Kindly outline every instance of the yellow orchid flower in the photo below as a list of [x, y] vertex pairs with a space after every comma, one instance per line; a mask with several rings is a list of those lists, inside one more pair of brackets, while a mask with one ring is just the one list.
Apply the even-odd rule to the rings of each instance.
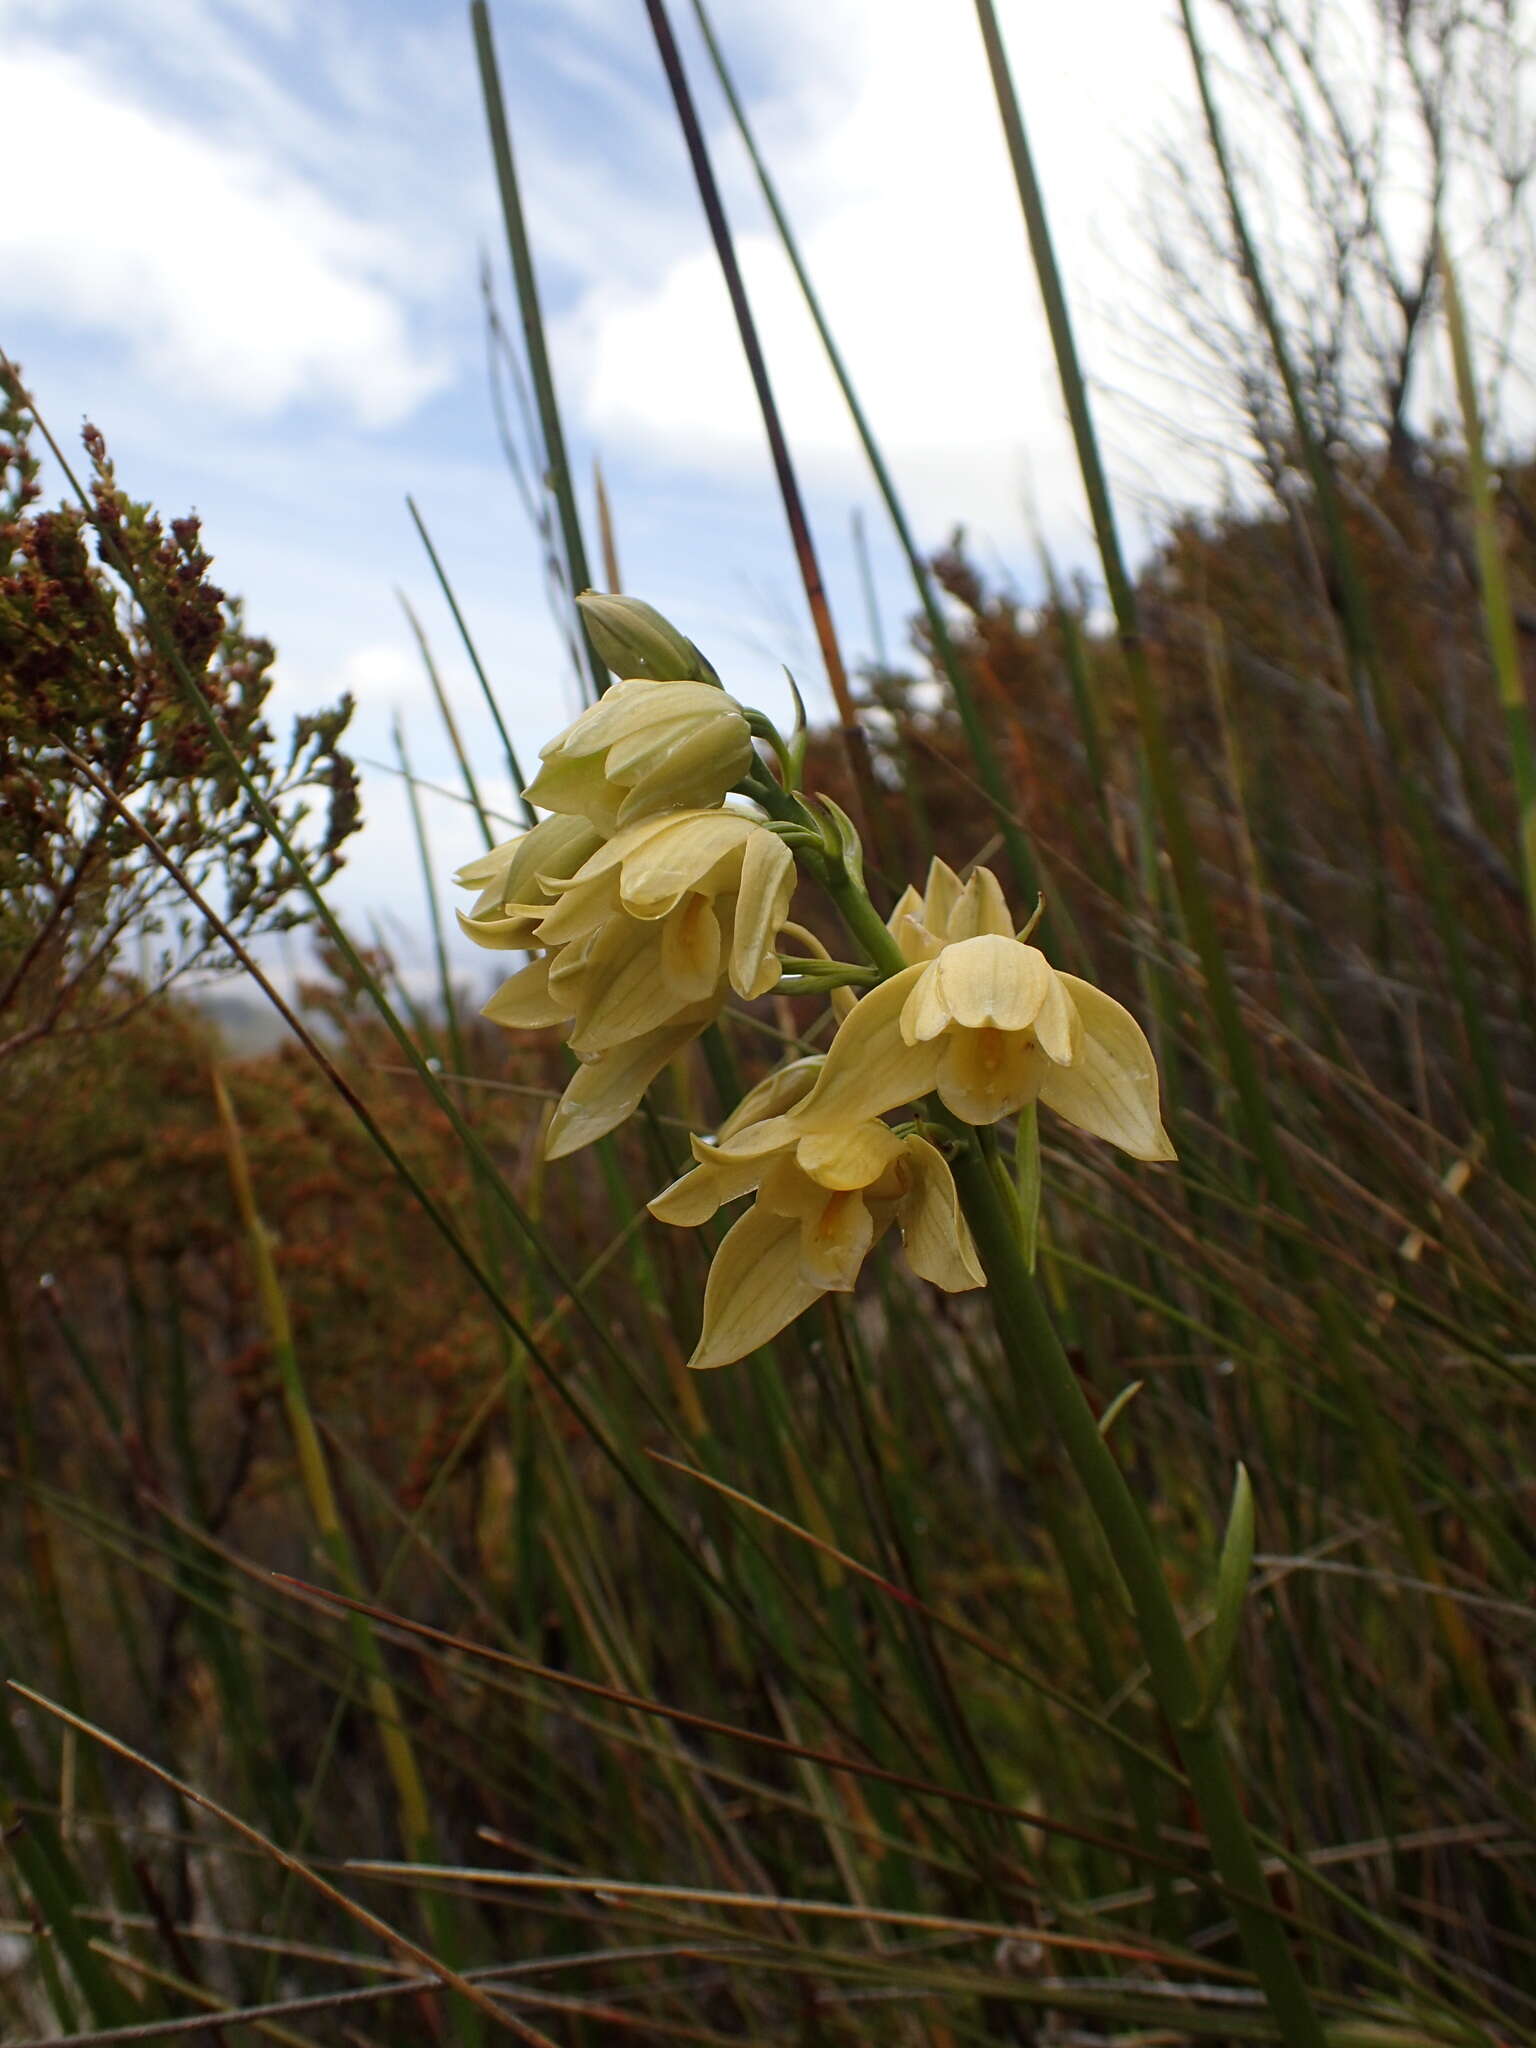
[[701, 1334], [689, 1366], [701, 1370], [731, 1363], [764, 1344], [825, 1292], [852, 1290], [867, 1252], [894, 1222], [901, 1232], [908, 1260], [920, 1276], [953, 1293], [981, 1286], [984, 1278], [948, 1165], [936, 1148], [916, 1134], [902, 1136], [874, 1118], [806, 1132], [793, 1111], [739, 1127], [715, 1145], [693, 1139], [695, 1166], [649, 1204], [652, 1215], [679, 1226], [698, 1226], [724, 1204], [755, 1190], [758, 1199], [719, 1244], [706, 1285]]
[[796, 877], [792, 855], [781, 839], [745, 813], [722, 811], [675, 812], [643, 821], [609, 841], [557, 889], [558, 901], [537, 927], [537, 943], [551, 950], [505, 987], [488, 1013], [503, 1023], [521, 1025], [571, 1019], [570, 1046], [580, 1055], [597, 1054], [656, 1029], [693, 1004], [724, 1001], [728, 987], [750, 1001], [772, 989], [781, 973], [773, 942], [786, 916]]
[[752, 758], [750, 730], [743, 709], [718, 686], [700, 681], [656, 681], [634, 677], [619, 682], [540, 752], [543, 766], [526, 791], [530, 801], [548, 810], [584, 817], [606, 835], [657, 812], [715, 806], [748, 769]]
[[995, 1122], [1037, 1099], [1084, 1132], [1104, 1138], [1136, 1158], [1152, 1161], [1176, 1157], [1161, 1122], [1158, 1080], [1150, 1045], [1129, 1011], [1092, 984], [1053, 968], [1038, 948], [993, 930], [951, 941], [860, 998], [834, 1038], [819, 1080], [796, 1114], [809, 1126], [826, 1127], [885, 1112], [935, 1089], [953, 1114], [974, 1126]]
[[714, 1019], [731, 988], [749, 1001], [767, 992], [780, 978], [774, 940], [786, 917], [795, 880], [793, 857], [780, 838], [742, 811], [707, 810], [664, 814], [641, 822], [600, 845], [572, 875], [548, 878], [553, 904], [523, 929], [523, 944], [544, 949], [485, 1004], [483, 1015], [511, 1030], [568, 1025], [568, 1046], [586, 1064], [569, 1084], [546, 1143], [546, 1158], [562, 1156], [610, 1130], [634, 1109], [644, 1089], [669, 1058]]
[[480, 891], [470, 912], [457, 912], [460, 928], [476, 943], [492, 950], [530, 950], [538, 924], [554, 904], [551, 881], [563, 881], [575, 873], [603, 844], [603, 835], [583, 817], [556, 816], [547, 818], [457, 870], [455, 882]]

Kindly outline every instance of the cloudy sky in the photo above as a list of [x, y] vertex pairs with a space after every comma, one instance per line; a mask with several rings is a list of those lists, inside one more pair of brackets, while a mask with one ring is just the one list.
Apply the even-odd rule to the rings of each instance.
[[[573, 698], [529, 529], [492, 428], [477, 277], [482, 250], [506, 273], [466, 9], [417, 0], [0, 0], [8, 155], [29, 168], [25, 205], [0, 209], [0, 335], [61, 439], [89, 418], [105, 431], [127, 487], [169, 512], [198, 509], [222, 579], [279, 647], [282, 709], [357, 693], [356, 751], [381, 760], [399, 715], [419, 774], [453, 778], [395, 588], [418, 605], [486, 774], [505, 799], [471, 680], [403, 504], [413, 493], [444, 557], [524, 758], [570, 714]], [[984, 561], [1031, 585], [1032, 513], [1063, 557], [1086, 563], [1085, 525], [972, 9], [962, 0], [717, 0], [713, 15], [872, 419], [927, 544], [964, 520]], [[582, 479], [600, 456], [615, 512], [623, 579], [693, 633], [742, 696], [782, 708], [784, 662], [817, 700], [818, 670], [755, 410], [640, 0], [495, 0], [494, 24], [569, 436]], [[1142, 403], [1166, 405], [1126, 309], [1150, 274], [1135, 228], [1154, 142], [1175, 129], [1188, 89], [1175, 32], [1156, 0], [1103, 0], [1075, 9], [1004, 0], [1000, 9], [1089, 355], [1108, 400], [1108, 438], [1127, 509], [1212, 484], [1141, 416]], [[850, 658], [867, 658], [872, 640], [848, 535], [853, 508], [867, 512], [887, 637], [898, 646], [911, 601], [857, 451], [684, 5], [672, 9], [716, 155]], [[399, 784], [369, 772], [369, 828], [338, 891], [344, 909], [422, 926]], [[442, 868], [476, 850], [473, 828], [451, 803], [433, 803], [428, 822]]]

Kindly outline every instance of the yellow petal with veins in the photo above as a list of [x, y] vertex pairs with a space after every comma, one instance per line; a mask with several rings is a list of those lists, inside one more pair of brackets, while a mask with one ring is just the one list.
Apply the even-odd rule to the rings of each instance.
[[762, 826], [754, 826], [743, 855], [731, 946], [730, 981], [739, 994], [751, 1001], [777, 986], [781, 972], [773, 944], [786, 917], [795, 882], [794, 858], [786, 843]]
[[828, 1193], [818, 1215], [802, 1223], [800, 1243], [800, 1277], [822, 1291], [851, 1292], [855, 1287], [862, 1264], [879, 1232], [864, 1195], [855, 1189]]
[[631, 915], [648, 919], [665, 915], [689, 890], [703, 889], [718, 863], [746, 847], [754, 834], [764, 829], [751, 818], [725, 811], [679, 812], [664, 820], [661, 829], [645, 835], [638, 845], [621, 856], [621, 901]]
[[803, 1278], [801, 1271], [801, 1226], [798, 1219], [776, 1215], [756, 1204], [728, 1232], [715, 1254], [706, 1285], [700, 1339], [688, 1366], [703, 1370], [733, 1362], [766, 1343], [788, 1325], [825, 1290]]
[[1081, 1020], [1064, 979], [1057, 970], [1051, 969], [1051, 982], [1034, 1024], [1034, 1036], [1051, 1059], [1061, 1065], [1070, 1065], [1077, 1055], [1083, 1036]]
[[771, 1161], [761, 1183], [758, 1206], [772, 1213], [797, 1218], [800, 1225], [800, 1277], [815, 1284], [818, 1292], [853, 1290], [862, 1263], [876, 1236], [876, 1226], [863, 1192], [858, 1189], [829, 1190], [815, 1182], [788, 1156]]
[[633, 1113], [646, 1089], [668, 1062], [701, 1032], [707, 1019], [695, 1015], [618, 1046], [581, 1065], [569, 1083], [553, 1117], [545, 1140], [544, 1157], [552, 1161], [565, 1157], [612, 1131]]
[[490, 1021], [509, 1029], [539, 1029], [568, 1021], [572, 1014], [571, 1006], [558, 991], [551, 992], [549, 979], [550, 959], [542, 957], [531, 962], [507, 980], [480, 1012]]
[[714, 993], [719, 977], [722, 945], [719, 920], [712, 903], [700, 895], [686, 896], [660, 926], [660, 972], [678, 1005], [704, 999]]
[[1013, 937], [1014, 922], [1000, 883], [990, 870], [984, 867], [975, 869], [965, 885], [947, 920], [945, 937], [951, 943], [974, 937], [987, 935]]
[[922, 921], [929, 931], [942, 941], [948, 939], [950, 919], [963, 893], [963, 886], [957, 873], [943, 860], [936, 856], [931, 860], [925, 887]]
[[579, 971], [580, 1002], [569, 1044], [578, 1055], [595, 1054], [661, 1027], [682, 1008], [698, 1000], [692, 989], [681, 993], [663, 970], [661, 936], [654, 927], [618, 915], [596, 935]]
[[775, 1070], [752, 1088], [719, 1127], [718, 1136], [723, 1142], [738, 1133], [792, 1109], [801, 1103], [814, 1085], [825, 1063], [825, 1056], [818, 1054], [803, 1057]]
[[995, 934], [985, 934], [947, 946], [930, 968], [931, 991], [918, 991], [911, 1008], [911, 1031], [915, 1037], [931, 1037], [944, 1026], [934, 1020], [939, 1017], [971, 1029], [992, 1028], [1012, 1033], [1032, 1029], [1052, 986], [1054, 971], [1038, 949]]
[[1040, 1087], [1039, 1100], [1080, 1129], [1107, 1140], [1134, 1157], [1151, 1162], [1177, 1157], [1161, 1121], [1158, 1075], [1150, 1044], [1132, 1015], [1106, 993], [1072, 975], [1061, 976], [1081, 1020], [1083, 1041], [1070, 1067], [1050, 1067]]
[[896, 1210], [908, 1261], [921, 1277], [950, 1292], [966, 1291], [986, 1283], [969, 1228], [960, 1211], [958, 1195], [948, 1163], [932, 1144], [914, 1134], [905, 1141], [904, 1149], [909, 1188]]
[[555, 902], [539, 926], [538, 937], [541, 944], [552, 946], [565, 945], [594, 931], [607, 919], [619, 911], [618, 879], [612, 875], [589, 875], [590, 861], [572, 880], [560, 886]]
[[722, 1149], [695, 1142], [694, 1151], [698, 1163], [647, 1204], [650, 1213], [660, 1221], [679, 1227], [695, 1227], [709, 1220], [722, 1206], [757, 1188], [767, 1164], [761, 1157], [727, 1155]]
[[858, 1001], [836, 1032], [818, 1082], [794, 1115], [803, 1131], [822, 1130], [863, 1120], [919, 1098], [932, 1087], [937, 1065], [936, 1049], [927, 1045], [912, 1046], [903, 1038], [899, 1021], [904, 1004], [919, 977], [931, 970], [918, 963], [873, 988]]
[[938, 948], [938, 943], [923, 925], [923, 900], [915, 888], [908, 884], [885, 922], [904, 958], [909, 964], [929, 959]]

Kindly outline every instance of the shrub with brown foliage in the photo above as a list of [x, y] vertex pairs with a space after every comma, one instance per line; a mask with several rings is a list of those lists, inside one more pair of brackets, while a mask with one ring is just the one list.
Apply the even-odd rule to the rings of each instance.
[[[279, 746], [266, 715], [274, 658], [271, 644], [246, 630], [240, 604], [212, 582], [196, 517], [165, 521], [122, 491], [99, 432], [87, 427], [91, 506], [37, 510], [39, 463], [28, 441], [29, 410], [18, 382], [0, 383], [0, 1055], [15, 1052], [60, 1028], [87, 1029], [132, 999], [113, 977], [124, 943], [154, 949], [149, 984], [162, 987], [194, 963], [220, 959], [202, 922], [115, 804], [132, 812], [242, 937], [299, 923], [305, 915], [287, 859], [268, 837], [251, 794], [212, 734], [189, 679], [243, 770], [290, 834], [301, 838], [317, 881], [330, 877], [359, 821], [355, 771], [339, 744], [352, 710], [350, 699], [297, 719], [286, 747]], [[317, 797], [324, 814], [309, 827]]]

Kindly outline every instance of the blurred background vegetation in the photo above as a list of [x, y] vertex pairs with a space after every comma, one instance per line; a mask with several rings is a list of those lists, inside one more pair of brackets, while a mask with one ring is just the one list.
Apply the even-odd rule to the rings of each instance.
[[[643, 1202], [814, 1012], [770, 997], [664, 1076], [646, 1117], [580, 1159], [544, 1170], [538, 1138], [565, 1071], [560, 1047], [494, 1031], [420, 838], [439, 949], [425, 971], [340, 931], [322, 897], [358, 819], [343, 704], [279, 737], [263, 715], [271, 654], [209, 577], [196, 527], [131, 503], [93, 432], [83, 502], [40, 510], [31, 406], [10, 372], [0, 454], [0, 1347], [4, 1367], [0, 1643], [0, 1774], [7, 2037], [152, 2040], [188, 2038], [341, 2041], [1167, 2042], [1279, 2039], [1243, 1958], [1117, 1590], [1026, 1389], [1010, 1381], [973, 1298], [939, 1296], [890, 1263], [739, 1368], [686, 1376], [709, 1245], [651, 1225]], [[1135, 573], [1124, 570], [1028, 153], [987, 4], [979, 5], [1104, 559], [1104, 589], [1030, 563], [1008, 584], [966, 549], [914, 554], [910, 630], [839, 693], [839, 725], [813, 737], [810, 781], [865, 816], [871, 883], [885, 905], [937, 855], [1045, 894], [1044, 944], [1144, 1017], [1158, 1051], [1179, 1167], [1151, 1175], [1073, 1133], [1046, 1128], [1041, 1273], [1079, 1372], [1150, 1517], [1190, 1636], [1206, 1631], [1234, 1461], [1253, 1475], [1259, 1542], [1227, 1714], [1280, 1917], [1338, 2043], [1536, 2041], [1532, 1741], [1536, 803], [1528, 695], [1536, 627], [1536, 461], [1481, 427], [1523, 365], [1507, 312], [1528, 272], [1529, 71], [1513, 13], [1434, 0], [1381, 10], [1381, 86], [1361, 102], [1332, 73], [1316, 9], [1232, 3], [1223, 11], [1290, 132], [1306, 205], [1273, 239], [1225, 150], [1223, 76], [1205, 73], [1208, 157], [1170, 169], [1162, 240], [1175, 344], [1225, 389], [1248, 477], [1225, 512], [1175, 518]], [[623, 533], [581, 519], [557, 424], [486, 17], [475, 22], [523, 319], [536, 525], [561, 605], [589, 580], [615, 587]], [[272, 1035], [248, 1033], [272, 930], [310, 931], [313, 964]], [[1473, 243], [1509, 288], [1459, 312], [1446, 253]], [[780, 475], [812, 606], [818, 583], [786, 449]], [[462, 793], [491, 843], [522, 823], [486, 814], [468, 761]], [[440, 1879], [347, 1867], [364, 1860], [446, 1866]], [[1406, 218], [1398, 167], [1408, 146], [1422, 203]], [[234, 960], [215, 1000], [183, 977]]]

